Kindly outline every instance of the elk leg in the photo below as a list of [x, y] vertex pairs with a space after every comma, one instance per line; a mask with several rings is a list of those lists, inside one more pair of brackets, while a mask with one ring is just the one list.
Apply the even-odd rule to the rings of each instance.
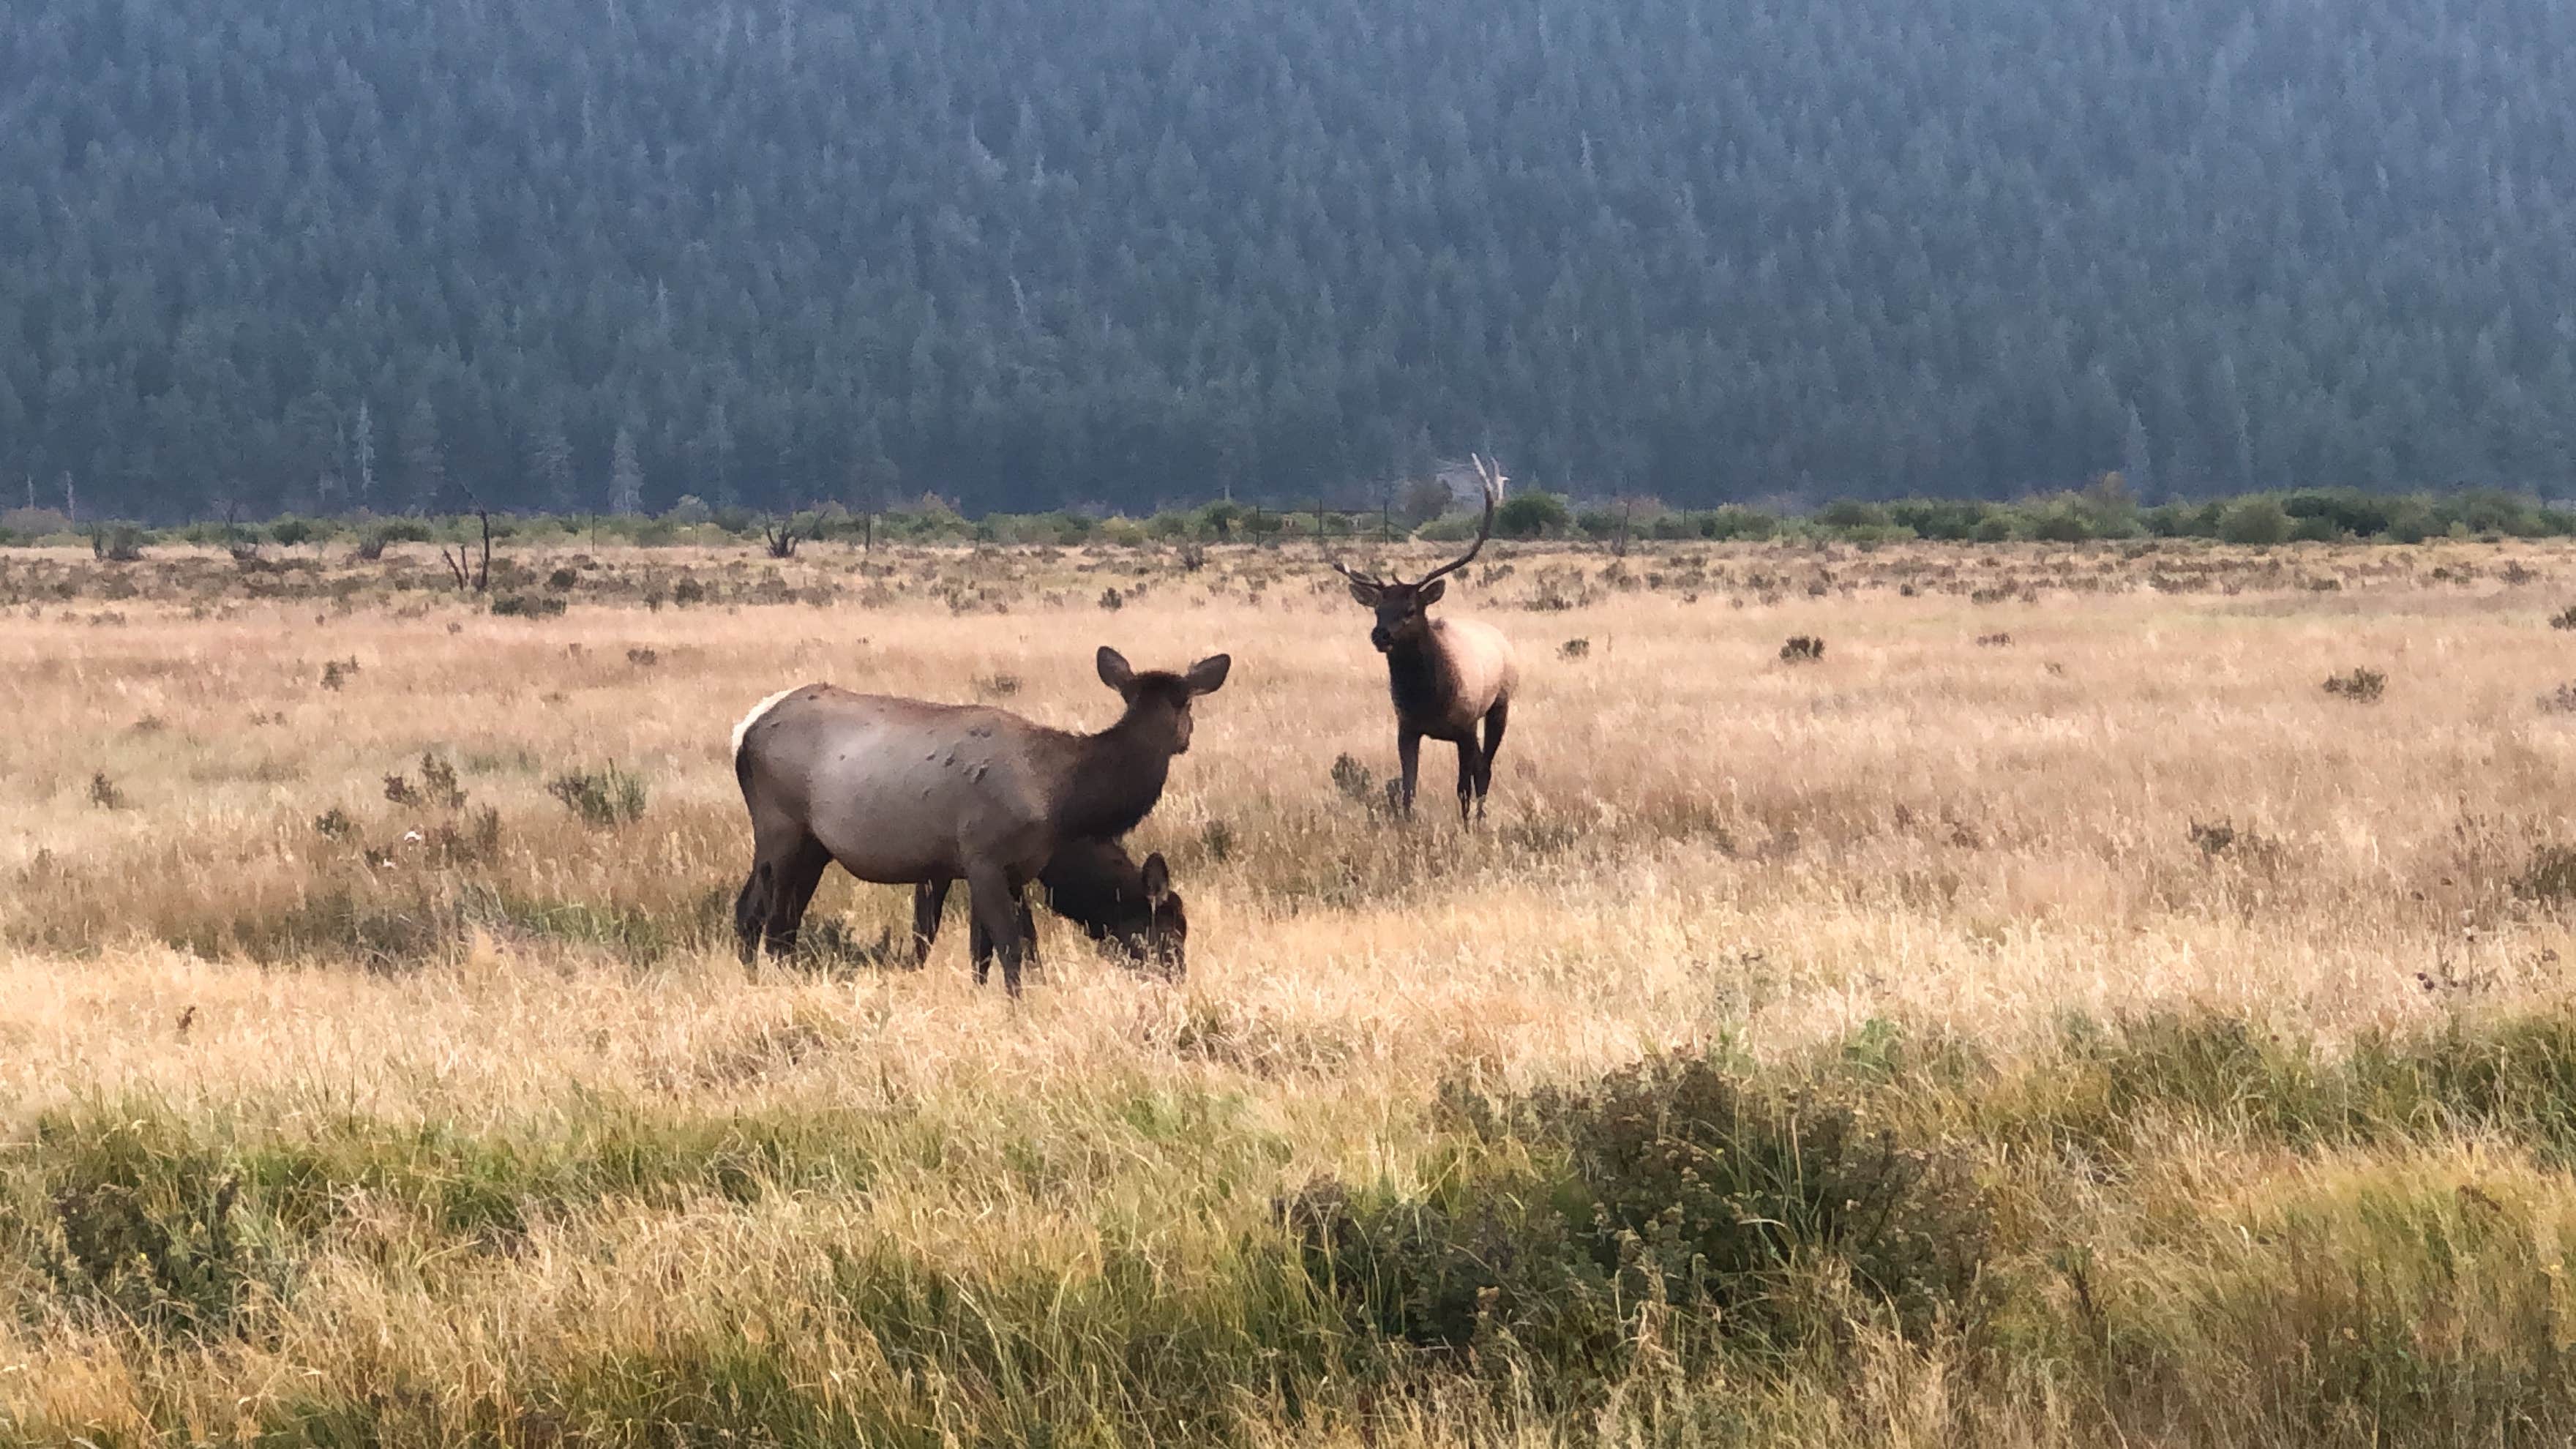
[[756, 861], [737, 897], [735, 919], [739, 957], [747, 966], [754, 961], [765, 933], [774, 889], [775, 868], [772, 862], [762, 859]]
[[1497, 701], [1484, 717], [1484, 741], [1476, 782], [1476, 803], [1479, 819], [1483, 816], [1485, 798], [1490, 788], [1493, 764], [1502, 743], [1509, 717], [1509, 699], [1505, 698]]
[[802, 914], [830, 856], [817, 839], [799, 827], [785, 827], [755, 833], [755, 862], [736, 901], [735, 918], [739, 955], [748, 965], [764, 946], [780, 950], [783, 930], [784, 946], [792, 947]]
[[1406, 727], [1399, 730], [1398, 748], [1401, 776], [1399, 807], [1402, 814], [1409, 818], [1415, 801], [1421, 743], [1421, 733]]
[[1458, 768], [1456, 788], [1462, 823], [1471, 823], [1480, 754], [1471, 731], [1457, 742]]
[[[979, 914], [970, 921], [970, 951], [973, 956], [976, 982], [979, 986], [987, 980], [995, 943]], [[1038, 964], [1038, 952], [1032, 907], [1023, 894], [1018, 910], [1019, 936], [1023, 944], [1023, 964], [1033, 970]]]
[[765, 933], [767, 947], [772, 954], [785, 955], [794, 951], [804, 914], [832, 857], [819, 840], [807, 835], [795, 852], [778, 863], [773, 879], [775, 891]]
[[970, 869], [968, 880], [973, 921], [989, 940], [992, 951], [1000, 957], [1005, 990], [1014, 997], [1019, 996], [1026, 943], [1019, 930], [1024, 902], [1022, 885], [1001, 868]]
[[924, 966], [941, 924], [946, 901], [952, 882], [944, 880], [916, 883], [914, 895], [913, 966], [916, 971]]

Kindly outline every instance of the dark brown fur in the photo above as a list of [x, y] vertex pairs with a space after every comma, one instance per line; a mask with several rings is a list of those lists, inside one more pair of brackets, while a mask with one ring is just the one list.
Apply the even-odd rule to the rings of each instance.
[[1397, 797], [1402, 810], [1410, 815], [1416, 795], [1421, 740], [1427, 737], [1456, 744], [1459, 759], [1457, 791], [1463, 820], [1481, 816], [1517, 682], [1517, 664], [1508, 641], [1492, 627], [1470, 620], [1432, 620], [1427, 609], [1445, 595], [1446, 577], [1474, 559], [1490, 536], [1503, 478], [1477, 459], [1485, 484], [1485, 509], [1477, 540], [1462, 556], [1411, 583], [1358, 573], [1335, 561], [1331, 565], [1348, 579], [1353, 599], [1376, 613], [1370, 641], [1387, 658], [1391, 701], [1397, 720], [1401, 782]]
[[[1082, 926], [1091, 941], [1115, 946], [1128, 961], [1175, 980], [1186, 973], [1187, 920], [1182, 898], [1170, 889], [1168, 867], [1159, 853], [1151, 854], [1141, 866], [1115, 840], [1086, 840], [1064, 843], [1038, 879], [1048, 907], [1059, 915]], [[951, 881], [925, 882], [915, 887], [915, 963], [925, 961], [938, 932]], [[979, 929], [972, 929], [969, 944], [980, 974], [992, 948], [988, 937]], [[1026, 900], [1022, 903], [1022, 929], [1029, 942], [1024, 959], [1033, 966], [1037, 957]]]

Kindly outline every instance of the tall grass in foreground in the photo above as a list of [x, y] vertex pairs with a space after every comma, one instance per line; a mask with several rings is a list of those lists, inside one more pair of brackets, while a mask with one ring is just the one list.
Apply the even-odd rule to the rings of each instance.
[[[1393, 762], [1365, 617], [1267, 550], [805, 550], [778, 565], [685, 549], [506, 559], [572, 602], [559, 617], [475, 613], [402, 554], [247, 572], [220, 558], [41, 559], [0, 576], [0, 668], [27, 685], [0, 701], [0, 1441], [508, 1444], [2552, 1444], [2576, 1435], [2568, 1252], [2576, 1240], [2576, 1017], [2567, 1002], [2574, 736], [2548, 699], [2576, 556], [2556, 547], [1958, 550], [1781, 545], [1594, 553], [1497, 547], [1444, 607], [1497, 620], [1522, 645], [1527, 683], [1484, 830], [1390, 820], [1373, 783]], [[743, 970], [725, 911], [747, 858], [724, 738], [750, 702], [803, 678], [1009, 706], [1068, 727], [1110, 714], [1087, 657], [1103, 641], [1146, 663], [1229, 649], [1239, 661], [1139, 846], [1165, 851], [1192, 906], [1192, 979], [1139, 980], [1050, 925], [1044, 973], [1018, 1007], [967, 984], [961, 937], [916, 974], [874, 947], [909, 920], [903, 892], [828, 884], [812, 953]], [[2368, 709], [2315, 683], [2363, 667], [2386, 682]], [[1833, 648], [1784, 665], [1788, 636]]]
[[1459, 1083], [1420, 1111], [1422, 1176], [1263, 1188], [1290, 1153], [1224, 1096], [1105, 1081], [1078, 1104], [958, 1103], [945, 1113], [789, 1105], [710, 1119], [643, 1102], [590, 1100], [555, 1122], [463, 1127], [243, 1102], [217, 1112], [138, 1097], [54, 1109], [0, 1159], [0, 1247], [17, 1313], [12, 1426], [29, 1438], [162, 1438], [219, 1415], [281, 1443], [407, 1440], [1177, 1442], [1345, 1435], [1441, 1438], [1434, 1420], [1588, 1437], [1615, 1423], [1674, 1442], [1802, 1442], [1814, 1437], [2092, 1443], [2108, 1435], [2201, 1443], [2548, 1442], [2576, 1428], [2568, 1254], [2576, 1251], [2576, 1016], [2550, 1013], [2370, 1042], [2336, 1059], [2249, 1047], [2245, 1021], [2214, 1016], [2085, 1027], [2010, 1069], [1876, 1025], [1839, 1049], [1758, 1071], [1701, 1056], [1656, 1059], [1596, 1081], [1489, 1098]]

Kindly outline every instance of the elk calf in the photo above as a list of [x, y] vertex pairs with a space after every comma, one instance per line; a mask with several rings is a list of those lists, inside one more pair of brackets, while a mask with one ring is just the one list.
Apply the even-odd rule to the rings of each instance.
[[[1187, 921], [1181, 896], [1171, 889], [1168, 866], [1160, 853], [1150, 854], [1140, 867], [1119, 841], [1085, 840], [1063, 843], [1038, 879], [1050, 910], [1083, 927], [1091, 941], [1114, 946], [1129, 962], [1174, 980], [1184, 976]], [[915, 966], [925, 961], [938, 933], [950, 882], [926, 882], [915, 886]], [[980, 978], [993, 946], [979, 925], [970, 932], [970, 948]], [[1033, 923], [1024, 899], [1021, 910], [1021, 931], [1029, 943], [1024, 952], [1025, 965], [1037, 964]]]

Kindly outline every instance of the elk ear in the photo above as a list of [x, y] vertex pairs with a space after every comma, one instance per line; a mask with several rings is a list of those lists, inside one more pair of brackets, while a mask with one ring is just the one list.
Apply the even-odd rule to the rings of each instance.
[[1347, 582], [1349, 591], [1354, 600], [1363, 607], [1375, 608], [1380, 601], [1381, 591], [1378, 586], [1354, 579]]
[[1214, 693], [1224, 684], [1230, 669], [1230, 655], [1218, 654], [1202, 660], [1191, 666], [1183, 678], [1193, 695], [1205, 695]]
[[1149, 903], [1159, 907], [1170, 896], [1170, 882], [1168, 865], [1160, 852], [1148, 855], [1141, 869], [1143, 889]]
[[1096, 665], [1099, 676], [1104, 684], [1123, 695], [1127, 693], [1134, 678], [1134, 671], [1125, 657], [1113, 648], [1105, 645], [1098, 650]]
[[1434, 580], [1420, 589], [1418, 593], [1415, 606], [1417, 611], [1437, 602], [1445, 595], [1446, 578]]

